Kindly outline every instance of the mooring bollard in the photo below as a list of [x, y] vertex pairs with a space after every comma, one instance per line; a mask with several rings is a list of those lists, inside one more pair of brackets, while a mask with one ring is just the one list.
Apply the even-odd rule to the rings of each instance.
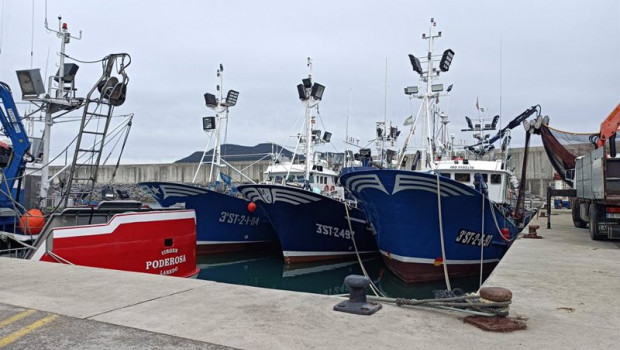
[[540, 226], [535, 224], [532, 224], [528, 226], [529, 232], [521, 237], [526, 238], [531, 238], [538, 239], [542, 238], [542, 237], [538, 235], [536, 230], [540, 228]]
[[366, 289], [370, 284], [370, 280], [368, 277], [359, 275], [350, 275], [345, 278], [344, 283], [349, 289], [349, 300], [343, 301], [334, 306], [333, 310], [338, 311], [362, 315], [371, 315], [382, 308], [381, 304], [373, 302], [368, 302], [366, 296]]
[[[500, 315], [492, 317], [482, 316], [467, 316], [463, 321], [486, 331], [499, 332], [508, 332], [526, 329], [526, 321], [516, 318], [507, 317], [508, 311], [508, 306], [505, 307], [506, 316]], [[479, 290], [480, 300], [482, 302], [510, 302], [512, 299], [512, 293], [509, 289], [498, 287], [484, 287]]]

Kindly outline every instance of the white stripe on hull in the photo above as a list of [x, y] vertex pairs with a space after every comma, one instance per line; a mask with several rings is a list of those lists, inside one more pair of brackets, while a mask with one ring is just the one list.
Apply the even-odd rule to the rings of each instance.
[[197, 245], [205, 245], [203, 246], [221, 244], [219, 245], [226, 244], [230, 244], [249, 243], [257, 243], [270, 242], [272, 241], [264, 240], [259, 240], [255, 241], [197, 241]]
[[[283, 257], [296, 257], [317, 256], [321, 256], [342, 255], [350, 255], [356, 253], [353, 251], [283, 251]], [[377, 251], [360, 251], [359, 254], [375, 253]]]
[[[406, 263], [435, 264], [435, 259], [422, 258], [410, 257], [401, 256], [396, 254], [391, 253], [389, 254], [381, 249], [380, 253], [389, 259], [391, 259]], [[448, 259], [444, 261], [448, 265], [462, 265], [479, 264], [481, 259], [465, 260], [454, 260]], [[485, 263], [499, 262], [499, 259], [486, 259], [482, 261]]]

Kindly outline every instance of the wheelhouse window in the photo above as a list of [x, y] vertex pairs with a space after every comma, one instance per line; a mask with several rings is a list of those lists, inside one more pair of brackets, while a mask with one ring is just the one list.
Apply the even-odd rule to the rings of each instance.
[[456, 181], [469, 183], [471, 180], [471, 174], [469, 173], [454, 173], [455, 177], [454, 178]]
[[440, 176], [446, 177], [447, 178], [451, 178], [451, 175], [453, 174], [449, 173], [441, 173], [440, 171]]
[[502, 176], [501, 174], [491, 174], [491, 183], [494, 184], [501, 184]]

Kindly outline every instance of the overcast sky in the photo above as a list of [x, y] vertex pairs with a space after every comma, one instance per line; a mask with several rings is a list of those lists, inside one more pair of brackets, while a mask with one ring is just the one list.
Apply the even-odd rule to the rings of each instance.
[[[597, 131], [601, 122], [620, 100], [620, 0], [571, 1], [358, 1], [231, 1], [135, 1], [121, 0], [89, 1], [47, 0], [48, 23], [55, 28], [60, 13], [74, 36], [82, 29], [83, 40], [72, 40], [67, 47], [67, 55], [86, 61], [97, 60], [110, 53], [127, 52], [132, 56], [127, 102], [115, 111], [136, 114], [122, 163], [168, 163], [205, 148], [207, 137], [201, 128], [202, 117], [214, 114], [204, 106], [203, 93], [216, 91], [216, 69], [221, 62], [225, 70], [224, 90], [234, 89], [240, 92], [238, 104], [231, 109], [226, 142], [250, 146], [271, 141], [286, 145], [295, 144], [290, 136], [302, 110], [295, 87], [307, 74], [306, 57], [313, 57], [313, 79], [327, 87], [319, 110], [326, 129], [333, 133], [332, 145], [323, 150], [344, 150], [347, 115], [349, 119], [349, 134], [366, 143], [374, 137], [374, 123], [383, 119], [386, 104], [388, 121], [401, 125], [412, 112], [409, 100], [402, 90], [407, 85], [419, 85], [418, 76], [412, 72], [407, 53], [423, 56], [428, 46], [421, 34], [428, 31], [431, 16], [444, 36], [436, 41], [436, 54], [450, 48], [456, 52], [449, 72], [442, 74], [438, 83], [455, 84], [450, 98], [440, 102], [450, 112], [451, 132], [457, 133], [464, 125], [464, 116], [476, 116], [476, 98], [491, 116], [500, 112], [506, 122], [533, 104], [540, 104], [554, 127], [571, 131]], [[14, 70], [31, 68], [31, 46], [33, 66], [50, 75], [57, 71], [59, 40], [43, 28], [47, 7], [44, 0], [29, 0], [2, 0], [0, 79], [11, 86], [18, 101], [21, 95]], [[83, 97], [100, 75], [100, 64], [80, 64], [76, 83]], [[78, 124], [56, 124], [52, 132], [52, 153], [60, 151], [75, 134]], [[523, 146], [523, 129], [519, 128], [513, 133], [513, 147]], [[387, 64], [387, 98], [385, 102], [386, 60]], [[413, 102], [417, 112], [419, 100]]]

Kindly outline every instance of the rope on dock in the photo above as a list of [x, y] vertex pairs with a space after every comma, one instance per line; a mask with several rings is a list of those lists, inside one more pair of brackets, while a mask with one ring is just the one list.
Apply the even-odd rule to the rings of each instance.
[[408, 306], [443, 309], [448, 310], [465, 313], [482, 316], [493, 317], [497, 316], [504, 317], [509, 315], [508, 309], [511, 301], [498, 302], [484, 301], [477, 295], [470, 294], [461, 296], [446, 298], [420, 299], [392, 298], [368, 296], [369, 300], [377, 301], [381, 302], [392, 303], [398, 306]]

